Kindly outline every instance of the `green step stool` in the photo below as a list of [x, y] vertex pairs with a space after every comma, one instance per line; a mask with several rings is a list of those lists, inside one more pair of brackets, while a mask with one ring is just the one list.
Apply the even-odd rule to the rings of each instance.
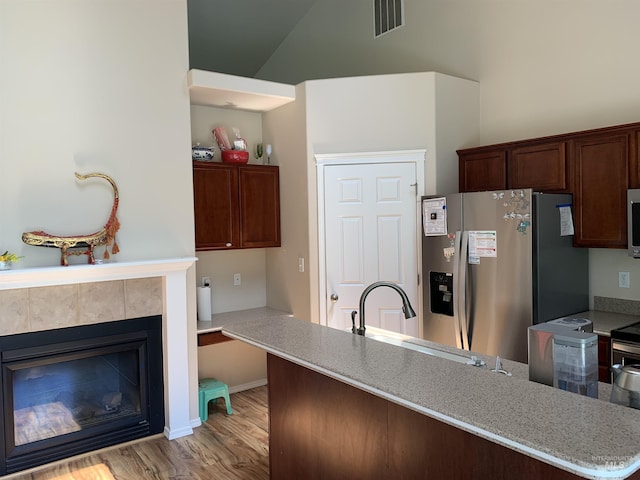
[[214, 378], [199, 379], [199, 410], [201, 422], [205, 423], [208, 418], [208, 405], [210, 401], [221, 397], [225, 399], [226, 409], [228, 415], [232, 415], [232, 411], [228, 387], [226, 384]]

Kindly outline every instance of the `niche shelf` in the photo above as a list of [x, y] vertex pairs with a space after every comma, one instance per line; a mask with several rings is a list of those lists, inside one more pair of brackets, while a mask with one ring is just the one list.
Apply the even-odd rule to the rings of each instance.
[[295, 100], [295, 86], [286, 84], [195, 69], [188, 71], [187, 81], [190, 93], [190, 104], [259, 112], [265, 112], [279, 107]]

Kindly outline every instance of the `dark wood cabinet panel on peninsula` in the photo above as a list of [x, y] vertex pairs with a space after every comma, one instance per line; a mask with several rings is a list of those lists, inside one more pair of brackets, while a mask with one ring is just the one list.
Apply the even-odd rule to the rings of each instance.
[[[271, 480], [306, 479], [346, 479], [355, 478], [378, 479], [529, 479], [580, 479], [576, 475], [524, 454], [398, 404], [268, 353], [267, 358], [269, 410], [269, 458], [270, 476]], [[639, 473], [628, 478], [640, 478]]]
[[459, 188], [461, 192], [501, 189], [531, 188], [536, 191], [551, 193], [572, 193], [575, 228], [574, 242], [576, 246], [595, 248], [625, 248], [627, 243], [626, 192], [627, 188], [640, 188], [640, 122], [602, 128], [459, 150]]
[[268, 165], [239, 165], [193, 161], [195, 231], [196, 251], [247, 248], [278, 247], [281, 243], [280, 223], [279, 170], [277, 166]]

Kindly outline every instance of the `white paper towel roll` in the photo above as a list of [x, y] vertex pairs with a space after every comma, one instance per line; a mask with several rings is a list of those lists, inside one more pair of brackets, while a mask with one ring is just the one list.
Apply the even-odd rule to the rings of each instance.
[[197, 310], [198, 320], [203, 321], [211, 321], [211, 317], [212, 313], [211, 308], [211, 287], [197, 287]]

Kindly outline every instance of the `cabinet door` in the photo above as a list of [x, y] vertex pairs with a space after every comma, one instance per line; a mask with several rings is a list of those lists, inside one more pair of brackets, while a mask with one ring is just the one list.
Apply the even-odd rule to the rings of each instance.
[[243, 248], [272, 247], [281, 245], [280, 232], [279, 168], [275, 166], [257, 165], [247, 165], [239, 167], [240, 214], [241, 232], [241, 243]]
[[632, 133], [631, 152], [630, 181], [629, 188], [640, 188], [640, 130], [634, 130]]
[[600, 382], [611, 383], [611, 341], [610, 336], [598, 335], [598, 376]]
[[508, 188], [531, 188], [537, 191], [548, 192], [568, 192], [567, 171], [567, 162], [565, 142], [555, 142], [529, 146], [517, 147], [512, 149], [508, 162]]
[[627, 240], [627, 218], [626, 191], [628, 187], [630, 134], [626, 133], [592, 136], [571, 141], [571, 158], [575, 174], [574, 196], [575, 214], [575, 245], [584, 247], [626, 248]]
[[193, 174], [194, 190], [195, 236], [196, 250], [209, 250], [233, 248], [238, 248], [240, 239], [239, 230], [238, 185], [238, 171], [236, 166], [217, 163], [194, 162]]
[[459, 186], [460, 192], [465, 192], [495, 190], [503, 190], [507, 188], [507, 177], [506, 150], [500, 149], [500, 150], [475, 152], [469, 151], [467, 152], [459, 151]]

